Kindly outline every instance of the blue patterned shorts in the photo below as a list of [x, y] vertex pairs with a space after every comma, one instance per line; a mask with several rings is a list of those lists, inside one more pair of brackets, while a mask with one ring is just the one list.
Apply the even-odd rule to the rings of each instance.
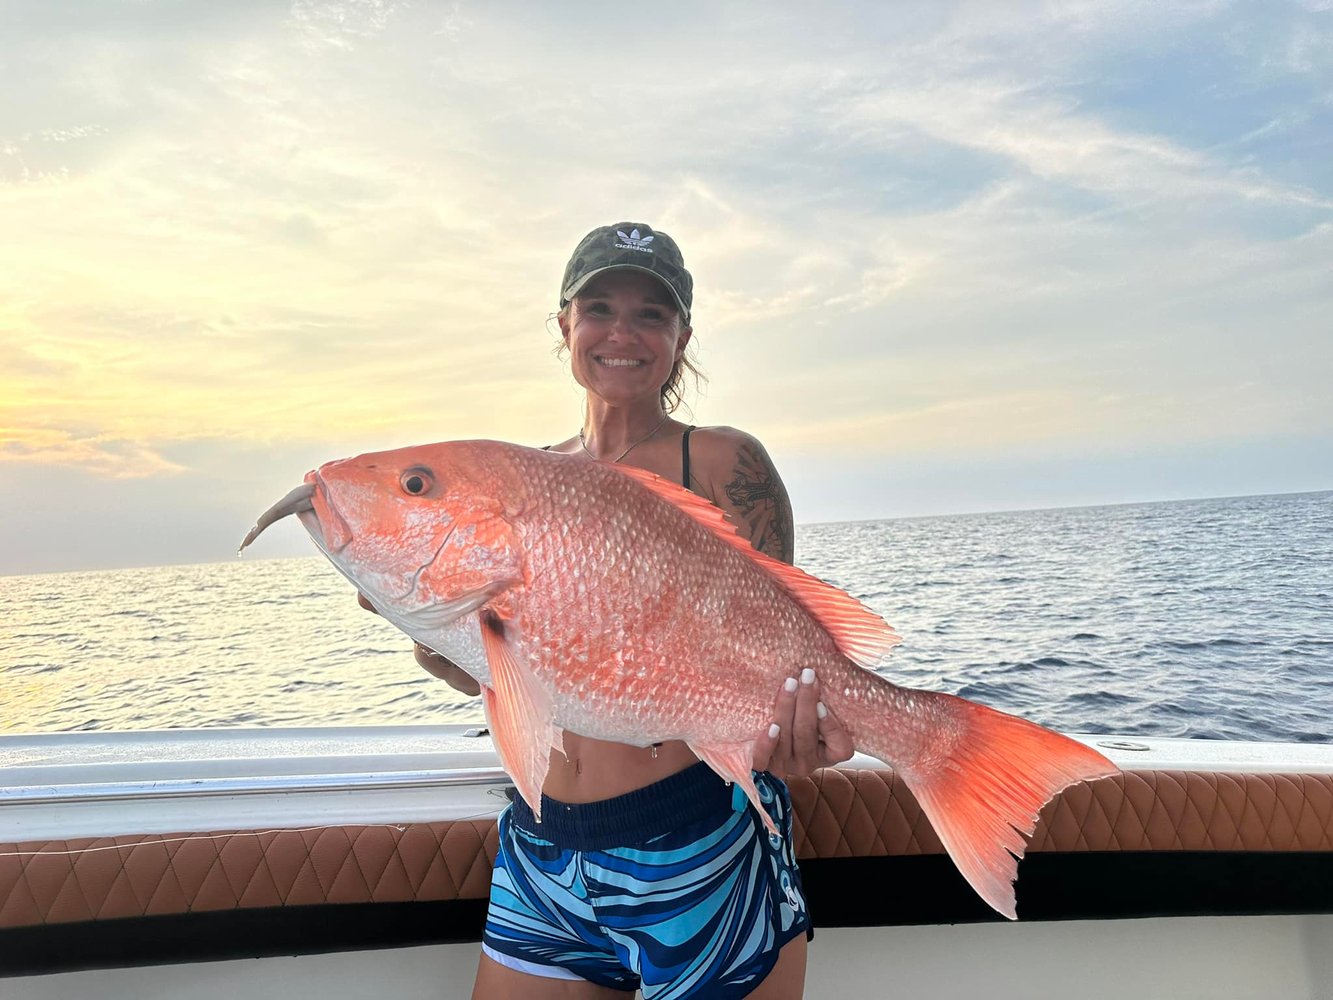
[[645, 1000], [744, 997], [769, 974], [783, 945], [810, 927], [792, 847], [790, 798], [785, 784], [766, 772], [755, 775], [761, 799], [782, 836], [770, 835], [744, 796], [701, 763], [641, 790], [600, 802], [572, 805], [544, 798], [540, 824], [523, 801], [517, 798], [499, 819], [499, 850], [494, 870], [482, 950], [495, 961], [520, 971], [552, 978], [578, 979], [627, 992], [641, 987]]

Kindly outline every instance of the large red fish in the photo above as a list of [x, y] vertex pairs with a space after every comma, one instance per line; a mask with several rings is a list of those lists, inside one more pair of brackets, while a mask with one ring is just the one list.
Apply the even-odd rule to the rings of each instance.
[[551, 749], [560, 749], [563, 730], [637, 746], [678, 739], [759, 805], [750, 767], [753, 742], [770, 725], [775, 693], [796, 670], [815, 668], [823, 697], [860, 749], [890, 764], [913, 792], [952, 858], [974, 889], [999, 912], [1014, 919], [1016, 868], [1043, 804], [1072, 782], [1110, 775], [1116, 766], [1085, 745], [1015, 717], [942, 693], [898, 687], [869, 669], [900, 639], [882, 619], [846, 593], [752, 549], [715, 506], [652, 473], [498, 442], [468, 441], [413, 447], [327, 463], [261, 517], [241, 548], [276, 518], [295, 512], [323, 552], [393, 624], [477, 678], [495, 745], [520, 794], [538, 812]]

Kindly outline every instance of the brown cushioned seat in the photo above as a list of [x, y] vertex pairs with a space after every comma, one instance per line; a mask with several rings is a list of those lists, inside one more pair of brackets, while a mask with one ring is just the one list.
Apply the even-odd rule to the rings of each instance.
[[[498, 840], [493, 819], [389, 826], [342, 826], [312, 830], [208, 832], [0, 844], [0, 929], [178, 913], [323, 904], [485, 899]], [[1045, 807], [1029, 850], [1052, 852], [1135, 851], [1333, 851], [1333, 774], [1246, 774], [1144, 770], [1072, 787]], [[799, 858], [819, 858], [936, 854], [942, 847], [912, 796], [891, 770], [829, 769], [791, 783]]]

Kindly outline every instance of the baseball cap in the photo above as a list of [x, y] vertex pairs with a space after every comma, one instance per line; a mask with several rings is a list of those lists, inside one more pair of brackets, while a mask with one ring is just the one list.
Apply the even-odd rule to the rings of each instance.
[[684, 323], [689, 324], [693, 281], [691, 275], [685, 268], [679, 247], [671, 237], [642, 223], [624, 222], [595, 229], [581, 240], [566, 267], [561, 287], [560, 305], [562, 309], [596, 274], [615, 269], [629, 269], [647, 272], [659, 280], [671, 293]]

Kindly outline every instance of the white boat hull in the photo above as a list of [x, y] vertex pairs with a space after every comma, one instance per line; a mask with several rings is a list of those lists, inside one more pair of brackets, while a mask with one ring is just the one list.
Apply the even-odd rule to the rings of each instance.
[[[902, 997], [917, 1000], [956, 1000], [967, 997], [1012, 1000], [1333, 1000], [1333, 915], [1158, 918], [1136, 920], [820, 929], [808, 955], [807, 1000], [845, 1000], [849, 997]], [[143, 1000], [160, 997], [176, 1000], [290, 1000], [305, 997], [344, 1000], [390, 995], [396, 1000], [469, 998], [479, 950], [474, 943], [410, 948], [80, 972], [0, 980], [0, 995], [7, 1000]]]
[[[487, 739], [454, 726], [355, 730], [223, 731], [0, 737], [0, 996], [8, 1000], [95, 998], [262, 998], [468, 997], [475, 968], [488, 862], [485, 845], [507, 783]], [[807, 888], [817, 928], [809, 959], [806, 996], [842, 1000], [849, 996], [1036, 998], [1253, 998], [1333, 1000], [1333, 747], [1080, 737], [1100, 747], [1130, 773], [1094, 791], [1072, 789], [1046, 810], [1019, 877], [1020, 922], [995, 921], [958, 878], [890, 772], [867, 757], [793, 788]], [[184, 870], [203, 857], [197, 878]], [[437, 854], [454, 866], [445, 878]]]

